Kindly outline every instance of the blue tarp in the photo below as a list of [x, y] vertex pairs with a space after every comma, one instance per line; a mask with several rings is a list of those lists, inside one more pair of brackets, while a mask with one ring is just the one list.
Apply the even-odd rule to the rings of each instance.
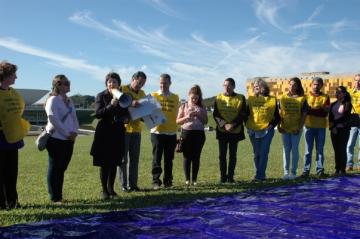
[[60, 219], [30, 224], [20, 224], [0, 229], [0, 238], [92, 238], [97, 239], [126, 238], [261, 238], [360, 238], [360, 176], [352, 176], [350, 177], [340, 177], [309, 182], [299, 185], [270, 188], [232, 195], [219, 198], [208, 198], [185, 203], [178, 203], [171, 205], [92, 215], [87, 215], [65, 219]]

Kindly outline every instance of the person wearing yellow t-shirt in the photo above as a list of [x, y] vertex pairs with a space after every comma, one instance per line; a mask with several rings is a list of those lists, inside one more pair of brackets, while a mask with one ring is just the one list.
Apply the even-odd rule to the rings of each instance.
[[[350, 134], [349, 139], [347, 145], [347, 161], [346, 170], [348, 171], [352, 171], [354, 167], [354, 150], [357, 139], [360, 138], [360, 123], [359, 121], [359, 125], [353, 125], [350, 130]], [[356, 74], [353, 81], [353, 88], [350, 92], [352, 105], [353, 105], [352, 113], [355, 114], [360, 115], [360, 74]], [[360, 171], [360, 152], [358, 152], [358, 154], [356, 168]], [[360, 144], [360, 139], [359, 141], [359, 146]]]
[[[278, 131], [282, 134], [283, 148], [283, 152], [284, 180], [295, 179], [297, 174], [298, 163], [299, 157], [299, 144], [301, 137], [302, 133], [302, 129], [304, 125], [307, 112], [307, 107], [308, 109], [306, 98], [304, 95], [304, 91], [300, 80], [298, 77], [294, 77], [289, 80], [289, 91], [281, 97], [279, 103], [280, 119], [280, 123], [278, 127]], [[291, 159], [292, 168], [290, 173], [290, 156], [292, 156]]]
[[311, 88], [311, 92], [307, 95], [308, 111], [305, 121], [304, 133], [305, 141], [304, 166], [302, 177], [308, 177], [310, 173], [311, 165], [312, 152], [315, 140], [316, 146], [316, 160], [317, 164], [316, 169], [316, 174], [319, 176], [324, 176], [324, 155], [323, 151], [326, 137], [326, 129], [328, 125], [328, 120], [327, 118], [330, 106], [330, 100], [328, 95], [321, 92], [321, 88], [323, 87], [323, 79], [319, 77], [315, 77], [312, 81]]
[[[141, 139], [142, 123], [140, 118], [136, 120], [132, 120], [127, 124], [125, 126], [126, 130], [125, 137], [125, 142], [124, 155], [122, 163], [119, 168], [120, 174], [120, 182], [122, 187], [122, 191], [138, 191], [140, 190], [137, 183], [138, 181], [138, 170], [140, 151]], [[141, 89], [145, 84], [147, 78], [144, 72], [138, 70], [132, 77], [131, 83], [127, 85], [121, 86], [121, 91], [132, 96], [133, 101], [131, 106], [136, 107], [140, 104], [138, 99], [145, 97], [145, 92]]]
[[9, 209], [19, 207], [17, 189], [16, 187], [18, 174], [18, 150], [24, 146], [23, 138], [24, 138], [30, 128], [30, 124], [22, 118], [23, 113], [25, 106], [25, 102], [19, 93], [9, 86], [14, 84], [17, 77], [16, 73], [17, 69], [17, 66], [3, 60], [0, 64], [0, 210], [8, 208]]
[[254, 157], [255, 174], [254, 181], [261, 181], [266, 180], [266, 171], [270, 146], [274, 133], [274, 129], [278, 123], [280, 118], [277, 105], [276, 99], [274, 96], [270, 96], [270, 90], [266, 82], [262, 79], [258, 78], [253, 82], [253, 89], [254, 95], [248, 97], [248, 105], [247, 109], [248, 119], [246, 122], [247, 131], [251, 141], [253, 149]]
[[153, 179], [152, 181], [154, 190], [158, 190], [161, 186], [162, 182], [160, 178], [162, 172], [161, 163], [162, 155], [164, 155], [164, 172], [163, 181], [165, 187], [171, 187], [173, 178], [172, 172], [174, 155], [176, 143], [176, 137], [177, 127], [176, 120], [178, 111], [179, 103], [179, 97], [175, 94], [170, 91], [171, 79], [170, 75], [166, 74], [160, 74], [160, 90], [159, 90], [150, 94], [161, 104], [162, 111], [166, 119], [166, 122], [155, 127], [151, 129], [151, 137], [153, 157], [152, 168], [152, 175]]
[[[224, 182], [234, 183], [234, 171], [236, 166], [238, 142], [245, 139], [244, 132], [244, 128], [243, 123], [247, 120], [246, 109], [246, 101], [244, 96], [234, 92], [235, 86], [235, 82], [233, 78], [226, 78], [223, 84], [224, 91], [215, 98], [213, 117], [214, 117], [216, 124], [216, 137], [218, 141], [220, 174], [220, 183], [226, 183]], [[227, 166], [227, 152], [229, 148], [229, 162]]]

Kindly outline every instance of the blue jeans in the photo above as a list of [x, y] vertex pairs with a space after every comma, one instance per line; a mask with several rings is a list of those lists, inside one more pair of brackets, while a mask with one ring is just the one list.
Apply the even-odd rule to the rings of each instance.
[[326, 134], [326, 129], [324, 128], [310, 128], [304, 127], [305, 146], [304, 163], [304, 168], [303, 173], [308, 174], [310, 173], [312, 156], [312, 152], [314, 144], [314, 140], [316, 144], [316, 160], [317, 164], [316, 169], [316, 173], [319, 174], [323, 172], [324, 170], [324, 156], [323, 151], [325, 142]]
[[268, 159], [268, 156], [272, 139], [274, 135], [274, 129], [272, 129], [268, 131], [266, 135], [260, 138], [256, 138], [255, 135], [249, 135], [252, 144], [254, 156], [255, 175], [255, 179], [260, 180], [265, 180], [266, 178], [266, 171]]
[[292, 153], [292, 166], [291, 173], [292, 175], [296, 176], [297, 172], [299, 156], [299, 144], [301, 137], [301, 132], [297, 133], [299, 134], [282, 133], [283, 149], [283, 158], [284, 174], [287, 175], [289, 174], [290, 162], [290, 153]]
[[[359, 139], [359, 147], [360, 145], [360, 128], [356, 127], [351, 127], [350, 134], [347, 145], [347, 166], [353, 167], [354, 165], [354, 150], [356, 143], [358, 137]], [[360, 161], [360, 152], [358, 152], [358, 164]]]
[[137, 185], [138, 177], [138, 169], [140, 152], [141, 138], [141, 133], [135, 132], [137, 133], [126, 133], [125, 136], [125, 142], [124, 155], [122, 163], [119, 168], [120, 173], [120, 180], [121, 186], [125, 188], [128, 186], [131, 188], [135, 188], [139, 185]]

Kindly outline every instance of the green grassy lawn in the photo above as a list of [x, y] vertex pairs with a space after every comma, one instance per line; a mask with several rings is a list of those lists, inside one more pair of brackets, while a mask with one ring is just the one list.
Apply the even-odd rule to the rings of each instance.
[[[184, 177], [182, 165], [182, 154], [176, 154], [173, 171], [174, 179], [174, 186], [169, 189], [162, 189], [158, 191], [151, 191], [151, 147], [150, 136], [147, 130], [143, 130], [142, 143], [139, 173], [139, 187], [144, 188], [142, 192], [121, 193], [117, 175], [115, 189], [121, 197], [107, 201], [100, 200], [100, 184], [98, 168], [92, 165], [92, 159], [89, 154], [93, 136], [79, 136], [76, 142], [73, 157], [65, 174], [63, 197], [67, 202], [60, 206], [51, 205], [48, 197], [46, 180], [47, 170], [47, 151], [39, 152], [34, 145], [35, 137], [25, 137], [26, 146], [20, 150], [19, 163], [18, 191], [21, 208], [7, 211], [0, 211], [0, 226], [46, 220], [53, 218], [59, 218], [80, 215], [152, 206], [181, 201], [191, 200], [204, 197], [216, 197], [231, 193], [240, 192], [252, 188], [276, 186], [287, 184], [303, 182], [302, 178], [291, 182], [281, 180], [283, 175], [282, 162], [282, 145], [280, 134], [276, 133], [272, 142], [267, 171], [268, 180], [263, 183], [251, 183], [254, 173], [252, 148], [248, 138], [238, 144], [238, 157], [235, 174], [236, 184], [219, 184], [218, 147], [214, 132], [206, 132], [207, 139], [203, 150], [197, 187], [184, 188]], [[325, 152], [325, 165], [326, 173], [333, 173], [334, 169], [333, 151], [329, 136], [326, 141]], [[302, 172], [303, 156], [303, 137], [300, 144], [300, 156], [298, 174]], [[314, 173], [314, 166], [311, 171]]]

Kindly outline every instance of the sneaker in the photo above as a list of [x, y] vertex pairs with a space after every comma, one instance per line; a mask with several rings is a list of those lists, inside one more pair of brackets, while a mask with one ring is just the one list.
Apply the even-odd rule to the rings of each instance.
[[353, 171], [353, 167], [351, 166], [347, 166], [346, 169], [346, 171], [350, 171], [348, 172]]
[[113, 190], [109, 192], [109, 195], [111, 198], [118, 197], [118, 194], [114, 191]]
[[328, 176], [322, 171], [321, 171], [317, 173], [317, 176], [321, 178]]
[[128, 192], [129, 191], [127, 187], [122, 187], [121, 190], [123, 192]]
[[164, 187], [167, 188], [173, 187], [172, 186], [172, 182], [166, 182], [168, 183], [164, 183]]
[[289, 174], [289, 178], [287, 179], [292, 180], [296, 179], [296, 175], [291, 174], [290, 176]]
[[53, 205], [59, 206], [63, 204], [61, 200], [54, 200], [56, 201], [52, 200], [51, 203]]
[[197, 186], [197, 182], [195, 181], [193, 181], [192, 184], [193, 186]]
[[188, 186], [190, 185], [190, 181], [188, 180], [185, 181], [185, 186], [189, 187]]
[[156, 191], [160, 189], [160, 185], [158, 184], [153, 184], [153, 190], [157, 190]]
[[230, 183], [235, 183], [235, 180], [233, 178], [229, 178], [228, 181]]
[[283, 177], [283, 180], [289, 180], [290, 179], [290, 175], [289, 174], [285, 174]]

